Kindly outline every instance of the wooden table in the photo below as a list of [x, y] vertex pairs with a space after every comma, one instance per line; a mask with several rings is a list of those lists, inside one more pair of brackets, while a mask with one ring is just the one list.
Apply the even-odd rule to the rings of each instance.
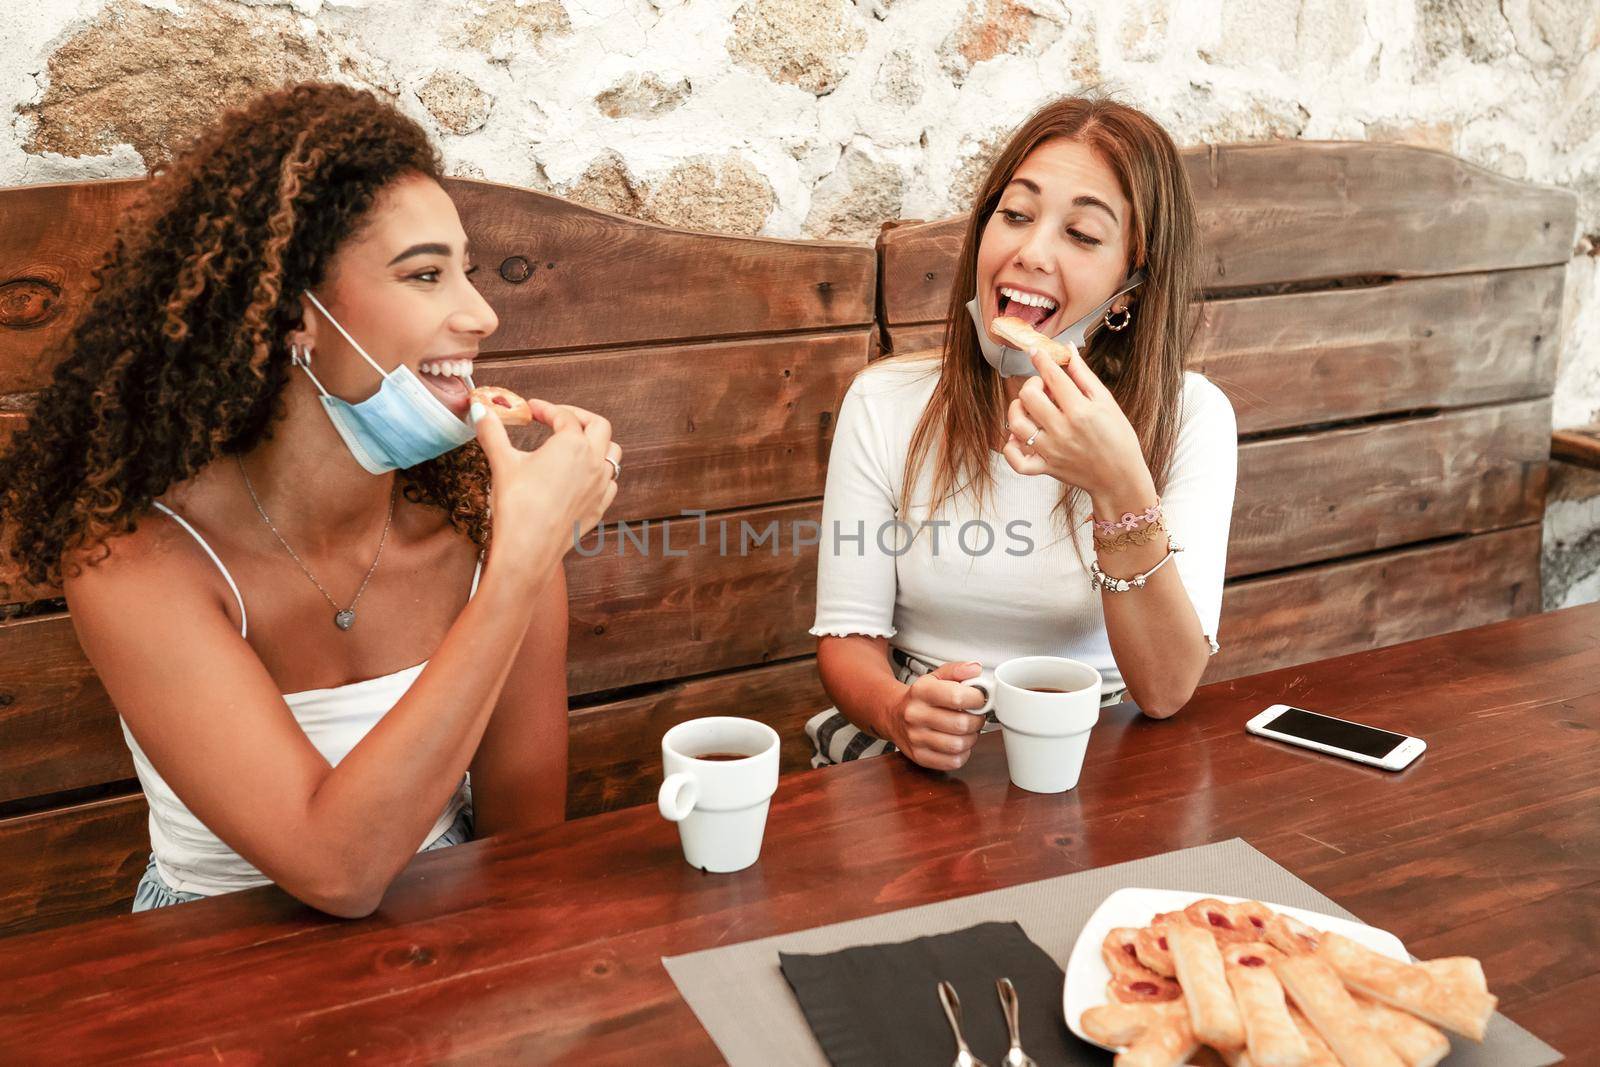
[[[0, 1063], [553, 1062], [584, 1050], [600, 1061], [670, 1065], [718, 1062], [717, 1052], [662, 968], [659, 957], [834, 922], [1239, 836], [1366, 920], [1396, 932], [1418, 956], [1478, 955], [1506, 1013], [1582, 1065], [1600, 1061], [1600, 605], [1590, 605], [1206, 687], [1175, 720], [1148, 722], [1126, 707], [1108, 710], [1094, 736], [1080, 787], [1066, 796], [1036, 796], [1009, 788], [999, 736], [986, 736], [962, 773], [944, 777], [891, 757], [784, 778], [773, 805], [761, 862], [739, 875], [703, 875], [682, 863], [675, 830], [647, 807], [615, 812], [532, 835], [478, 842], [421, 856], [394, 885], [377, 915], [359, 922], [323, 919], [272, 888], [0, 942]], [[1246, 736], [1245, 719], [1279, 700], [1426, 737], [1430, 751], [1407, 771], [1394, 775]]]

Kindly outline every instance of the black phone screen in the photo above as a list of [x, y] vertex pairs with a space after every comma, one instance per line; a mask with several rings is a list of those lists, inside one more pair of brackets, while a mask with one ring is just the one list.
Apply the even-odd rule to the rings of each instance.
[[1262, 726], [1266, 729], [1378, 759], [1386, 757], [1407, 738], [1403, 735], [1315, 713], [1299, 708], [1289, 707]]

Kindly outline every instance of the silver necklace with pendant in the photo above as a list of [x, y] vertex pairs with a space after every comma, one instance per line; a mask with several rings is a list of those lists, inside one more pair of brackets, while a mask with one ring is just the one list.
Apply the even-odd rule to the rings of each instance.
[[388, 514], [374, 559], [360, 587], [348, 607], [341, 609], [336, 602], [273, 525], [257, 496], [240, 457], [236, 455], [236, 460], [248, 492], [259, 514], [269, 529], [306, 576], [335, 609], [334, 624], [340, 631], [349, 631], [356, 621], [355, 609], [377, 566], [393, 517], [396, 493], [392, 487]]

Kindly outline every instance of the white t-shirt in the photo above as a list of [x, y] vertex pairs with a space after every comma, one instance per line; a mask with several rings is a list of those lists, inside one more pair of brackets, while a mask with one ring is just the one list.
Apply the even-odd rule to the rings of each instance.
[[[1105, 628], [1101, 597], [1108, 594], [1091, 589], [1087, 563], [1095, 558], [1086, 496], [1079, 501], [1076, 534], [1083, 556], [1080, 562], [1054, 511], [1065, 487], [1052, 477], [1018, 475], [999, 452], [991, 452], [994, 514], [980, 515], [969, 492], [930, 518], [926, 511], [937, 448], [924, 463], [908, 514], [896, 515], [909, 441], [939, 376], [939, 359], [885, 360], [858, 374], [841, 404], [827, 474], [819, 559], [815, 636], [858, 634], [891, 638], [893, 646], [928, 662], [975, 661], [990, 671], [1008, 658], [1051, 654], [1083, 661], [1102, 672], [1105, 694], [1125, 688]], [[1197, 373], [1185, 372], [1180, 431], [1162, 504], [1167, 528], [1184, 550], [1166, 566], [1176, 567], [1208, 640], [1217, 635], [1236, 476], [1237, 432], [1233, 407], [1221, 390]]]

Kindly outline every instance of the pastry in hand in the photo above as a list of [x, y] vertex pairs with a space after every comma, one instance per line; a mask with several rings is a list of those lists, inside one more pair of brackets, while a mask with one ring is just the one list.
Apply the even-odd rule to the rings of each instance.
[[1040, 333], [1021, 319], [1010, 315], [993, 318], [990, 328], [1012, 347], [1024, 352], [1031, 348], [1039, 348], [1053, 361], [1060, 365], [1066, 364], [1071, 359], [1072, 349]]
[[511, 390], [496, 386], [479, 386], [470, 391], [470, 400], [479, 404], [499, 418], [502, 423], [509, 426], [531, 424], [534, 420], [532, 409], [527, 401]]

